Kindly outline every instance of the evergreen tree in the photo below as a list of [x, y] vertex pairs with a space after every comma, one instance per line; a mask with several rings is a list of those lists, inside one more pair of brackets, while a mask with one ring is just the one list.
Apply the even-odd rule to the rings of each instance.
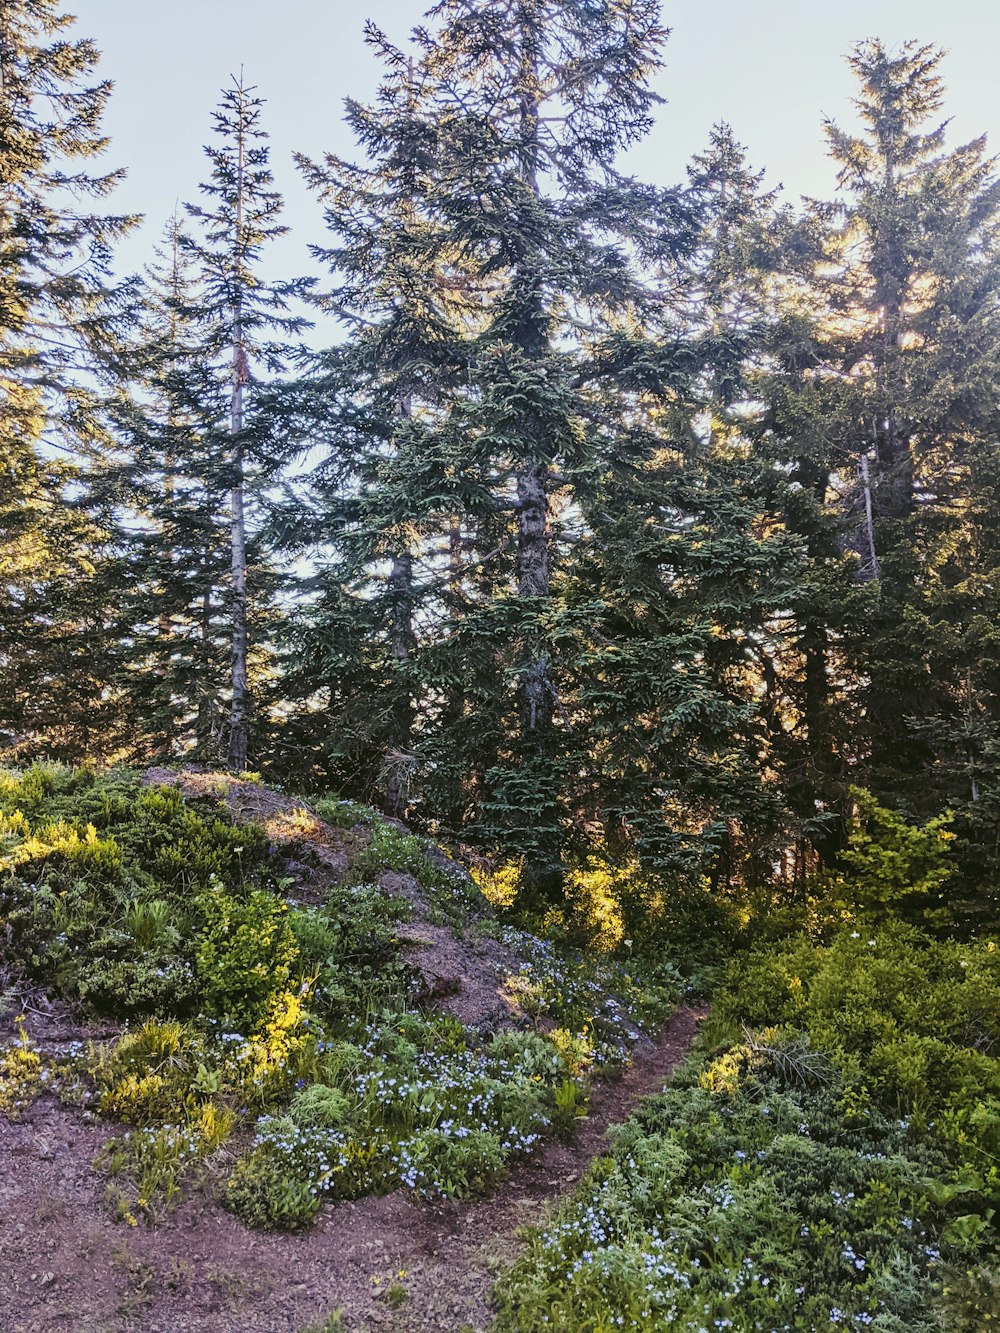
[[[91, 41], [66, 36], [73, 19], [60, 13], [53, 0], [5, 0], [0, 9], [0, 438], [4, 480], [0, 509], [0, 634], [4, 675], [2, 726], [22, 749], [39, 748], [68, 755], [94, 749], [114, 753], [118, 722], [108, 688], [112, 612], [101, 602], [93, 571], [109, 554], [110, 532], [107, 514], [86, 512], [79, 468], [105, 438], [95, 384], [114, 360], [127, 303], [109, 279], [112, 245], [134, 220], [85, 210], [82, 203], [109, 195], [122, 173], [90, 174], [85, 166], [106, 149], [99, 125], [112, 85], [93, 78], [99, 54]], [[75, 459], [54, 463], [56, 451]]]
[[143, 285], [142, 315], [131, 345], [129, 382], [124, 387], [117, 407], [119, 458], [105, 469], [106, 479], [122, 498], [123, 568], [115, 569], [124, 625], [119, 686], [127, 696], [130, 715], [138, 722], [133, 731], [136, 754], [151, 759], [183, 754], [214, 762], [220, 757], [229, 654], [225, 631], [225, 598], [230, 558], [225, 511], [227, 494], [218, 459], [219, 443], [228, 428], [226, 395], [213, 366], [205, 332], [191, 314], [200, 306], [197, 279], [179, 219], [172, 218]]
[[287, 365], [287, 340], [305, 328], [306, 321], [289, 307], [309, 286], [305, 280], [269, 283], [260, 276], [260, 259], [265, 246], [288, 231], [278, 220], [283, 202], [273, 185], [266, 134], [260, 124], [264, 102], [239, 77], [224, 93], [212, 120], [218, 141], [205, 149], [212, 167], [210, 179], [200, 187], [207, 203], [187, 206], [188, 213], [200, 224], [200, 239], [184, 238], [184, 246], [196, 260], [201, 293], [196, 313], [207, 333], [206, 349], [219, 380], [229, 388], [228, 437], [216, 440], [218, 475], [224, 478], [230, 499], [230, 582], [227, 601], [231, 663], [227, 763], [234, 772], [246, 769], [251, 726], [248, 676], [250, 600], [248, 589], [247, 488], [260, 493], [276, 473], [277, 462], [268, 446], [268, 418], [254, 371], [276, 374]]
[[780, 531], [776, 500], [780, 482], [771, 466], [753, 455], [743, 430], [750, 378], [759, 362], [767, 319], [767, 284], [776, 264], [774, 195], [765, 193], [728, 128], [720, 125], [690, 167], [690, 195], [698, 224], [694, 246], [674, 271], [671, 298], [649, 329], [649, 355], [626, 380], [617, 402], [607, 405], [606, 473], [585, 508], [586, 536], [575, 554], [573, 603], [592, 627], [578, 687], [576, 731], [583, 745], [578, 771], [588, 773], [589, 801], [612, 851], [638, 856], [645, 870], [720, 883], [767, 879], [784, 829], [781, 795], [774, 778], [765, 672], [780, 643], [778, 616], [797, 586], [799, 547]]
[[335, 275], [336, 286], [316, 302], [346, 325], [347, 342], [316, 359], [310, 437], [320, 454], [309, 475], [307, 521], [297, 501], [287, 526], [294, 540], [320, 551], [316, 572], [304, 585], [311, 612], [291, 627], [294, 643], [290, 659], [292, 692], [305, 704], [302, 726], [321, 733], [318, 747], [328, 771], [349, 791], [380, 800], [396, 816], [405, 813], [421, 684], [415, 658], [441, 618], [440, 534], [457, 511], [459, 487], [450, 482], [442, 426], [464, 368], [463, 313], [455, 243], [428, 203], [428, 167], [435, 159], [438, 128], [425, 103], [426, 77], [410, 63], [394, 60], [391, 52], [379, 102], [373, 109], [348, 101], [348, 120], [367, 160], [358, 166], [329, 153], [321, 163], [298, 159], [308, 181], [324, 201], [326, 221], [338, 244], [312, 249]]
[[[996, 231], [1000, 195], [983, 139], [946, 151], [944, 125], [930, 121], [943, 101], [938, 50], [908, 42], [893, 56], [877, 41], [856, 46], [849, 61], [860, 82], [861, 133], [855, 136], [827, 123], [831, 151], [840, 169], [841, 200], [835, 206], [813, 205], [797, 240], [803, 277], [774, 348], [784, 370], [768, 391], [770, 443], [799, 481], [799, 495], [790, 498], [789, 521], [807, 533], [814, 566], [810, 598], [798, 608], [803, 665], [802, 708], [811, 737], [801, 783], [802, 804], [846, 795], [847, 773], [870, 784], [881, 800], [903, 802], [924, 813], [955, 797], [943, 788], [942, 751], [933, 734], [962, 727], [964, 682], [935, 667], [936, 643], [953, 631], [938, 619], [938, 589], [958, 576], [955, 554], [975, 496], [974, 468], [995, 438], [998, 333]], [[835, 857], [837, 841], [820, 850]]]
[[[530, 880], [549, 893], [558, 881], [564, 831], [571, 816], [561, 798], [567, 713], [558, 682], [559, 608], [552, 581], [570, 537], [577, 491], [588, 484], [601, 411], [599, 385], [640, 353], [621, 332], [653, 295], [632, 274], [632, 250], [668, 260], [677, 243], [677, 200], [618, 177], [613, 159], [646, 130], [654, 97], [647, 86], [663, 36], [654, 4], [619, 6], [528, 0], [491, 7], [449, 1], [432, 9], [428, 27], [417, 30], [414, 63], [372, 32], [390, 71], [376, 110], [351, 109], [359, 137], [374, 159], [369, 173], [352, 173], [335, 161], [313, 179], [333, 192], [335, 227], [356, 227], [334, 260], [377, 282], [356, 256], [387, 253], [379, 206], [392, 196], [391, 217], [401, 236], [380, 289], [399, 302], [396, 320], [387, 308], [378, 339], [403, 327], [416, 331], [412, 347], [384, 343], [375, 356], [387, 383], [395, 383], [397, 427], [390, 472], [416, 483], [425, 521], [420, 547], [441, 619], [419, 667], [430, 709], [418, 740], [426, 766], [424, 796], [435, 809], [461, 810], [477, 836], [525, 858]], [[375, 502], [366, 486], [361, 504], [388, 502], [394, 484], [383, 470]], [[398, 391], [401, 367], [420, 380], [411, 393]]]

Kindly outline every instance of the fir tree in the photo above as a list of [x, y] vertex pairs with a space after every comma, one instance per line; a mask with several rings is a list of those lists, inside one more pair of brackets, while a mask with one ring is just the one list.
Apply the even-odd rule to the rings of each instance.
[[[493, 765], [482, 774], [481, 830], [525, 858], [528, 882], [548, 895], [557, 884], [568, 812], [562, 800], [567, 759], [567, 702], [561, 695], [559, 610], [554, 592], [576, 495], [588, 476], [602, 381], [620, 369], [596, 350], [608, 324], [620, 328], [649, 295], [632, 270], [629, 248], [668, 253], [675, 243], [671, 202], [618, 176], [615, 157], [648, 130], [654, 97], [648, 85], [664, 36], [656, 5], [581, 4], [563, 0], [523, 0], [491, 6], [448, 0], [431, 10], [435, 29], [418, 33], [424, 62], [434, 80], [447, 154], [437, 170], [448, 195], [445, 204], [482, 309], [469, 372], [476, 391], [463, 403], [460, 433], [474, 440], [481, 462], [491, 472], [495, 513], [507, 513], [512, 579], [494, 604], [482, 608], [490, 633], [510, 641], [502, 668], [514, 687]], [[484, 642], [484, 630], [469, 618], [455, 644]]]
[[259, 262], [265, 246], [288, 231], [279, 221], [282, 198], [274, 188], [265, 133], [260, 124], [264, 102], [239, 77], [224, 93], [212, 120], [218, 141], [205, 149], [212, 167], [210, 179], [200, 187], [207, 203], [187, 206], [188, 213], [200, 224], [201, 237], [183, 242], [197, 262], [200, 285], [198, 316], [208, 333], [207, 346], [220, 381], [227, 384], [229, 397], [228, 439], [217, 442], [219, 475], [225, 477], [230, 500], [230, 583], [227, 601], [231, 662], [227, 764], [238, 773], [246, 768], [251, 725], [248, 677], [250, 612], [248, 586], [247, 484], [263, 488], [277, 465], [268, 448], [267, 414], [253, 409], [260, 400], [255, 373], [279, 373], [287, 363], [287, 339], [301, 331], [307, 322], [289, 307], [308, 288], [305, 280], [269, 283], [261, 278]]
[[[647, 85], [663, 37], [655, 7], [525, 1], [488, 8], [470, 3], [440, 3], [416, 35], [417, 57], [412, 63], [374, 30], [372, 36], [390, 70], [376, 109], [351, 108], [358, 137], [374, 158], [368, 175], [332, 161], [314, 180], [333, 193], [332, 221], [349, 242], [332, 257], [356, 274], [389, 299], [369, 339], [398, 423], [376, 487], [364, 486], [359, 502], [371, 516], [383, 505], [378, 533], [388, 533], [395, 477], [411, 481], [410, 531], [418, 530], [423, 579], [436, 624], [416, 672], [430, 705], [416, 740], [425, 764], [424, 797], [434, 809], [454, 811], [480, 839], [526, 859], [529, 880], [548, 893], [556, 883], [569, 813], [561, 795], [568, 710], [560, 695], [559, 610], [554, 581], [572, 533], [575, 494], [592, 474], [588, 434], [598, 443], [602, 382], [640, 354], [623, 335], [638, 304], [654, 299], [632, 271], [631, 249], [662, 259], [677, 245], [677, 200], [618, 177], [613, 159], [647, 128], [654, 98]], [[387, 269], [364, 267], [362, 255], [389, 260]], [[397, 341], [403, 329], [416, 335], [409, 348]], [[395, 250], [385, 240], [398, 227]]]
[[584, 507], [585, 537], [576, 550], [572, 599], [588, 649], [575, 693], [576, 731], [582, 742], [579, 771], [587, 774], [588, 801], [614, 854], [637, 856], [647, 872], [706, 879], [715, 884], [767, 878], [784, 829], [780, 790], [774, 780], [768, 697], [761, 684], [781, 633], [777, 618], [797, 585], [798, 545], [780, 532], [776, 500], [780, 482], [765, 460], [755, 459], [743, 430], [751, 379], [760, 361], [768, 314], [767, 285], [776, 264], [774, 195], [765, 193], [728, 128], [721, 125], [690, 168], [690, 195], [697, 224], [693, 246], [673, 271], [670, 297], [646, 328], [647, 355], [623, 381], [617, 400], [606, 402], [606, 472]]
[[134, 730], [137, 755], [162, 758], [183, 753], [207, 761], [218, 760], [223, 737], [222, 701], [226, 693], [228, 652], [225, 631], [225, 594], [229, 565], [225, 479], [219, 474], [218, 449], [228, 427], [226, 395], [213, 366], [204, 328], [192, 317], [199, 304], [196, 272], [177, 216], [169, 224], [142, 286], [142, 315], [131, 343], [130, 376], [117, 407], [119, 458], [111, 472], [124, 503], [124, 568], [116, 571], [127, 629], [122, 646], [121, 688], [126, 692], [131, 715], [144, 724]]
[[[908, 42], [893, 56], [877, 41], [856, 47], [848, 60], [859, 80], [862, 133], [852, 136], [829, 122], [827, 131], [843, 194], [837, 207], [814, 207], [811, 225], [819, 243], [813, 277], [820, 308], [810, 343], [799, 350], [799, 388], [784, 398], [790, 412], [802, 414], [792, 433], [822, 441], [812, 493], [839, 531], [842, 551], [856, 553], [856, 577], [866, 590], [845, 622], [834, 606], [819, 608], [825, 631], [846, 627], [848, 659], [832, 675], [855, 675], [863, 712], [854, 718], [853, 754], [881, 799], [904, 799], [921, 808], [933, 790], [927, 779], [938, 764], [926, 723], [950, 709], [947, 684], [932, 671], [928, 653], [936, 639], [928, 593], [936, 586], [960, 526], [979, 441], [996, 438], [995, 388], [998, 339], [995, 244], [1000, 192], [982, 139], [950, 151], [944, 147], [945, 125], [930, 120], [941, 107], [940, 51]], [[808, 394], [820, 411], [805, 409]]]
[[51, 0], [6, 0], [0, 8], [0, 426], [4, 481], [0, 510], [0, 544], [3, 548], [0, 621], [3, 646], [5, 727], [25, 747], [37, 746], [67, 755], [83, 751], [105, 731], [96, 749], [113, 753], [119, 729], [108, 689], [113, 614], [101, 601], [94, 567], [110, 556], [108, 514], [87, 511], [80, 465], [98, 453], [105, 436], [95, 385], [114, 363], [128, 302], [109, 277], [112, 245], [134, 220], [85, 210], [83, 201], [107, 197], [122, 173], [90, 174], [85, 167], [107, 147], [99, 126], [112, 84], [93, 80], [99, 53], [92, 42], [66, 35], [72, 22]]
[[300, 157], [300, 168], [324, 202], [326, 222], [338, 243], [312, 250], [333, 272], [337, 286], [316, 301], [346, 326], [347, 343], [316, 359], [311, 440], [322, 451], [309, 476], [307, 523], [298, 504], [290, 530], [320, 553], [315, 574], [305, 583], [311, 612], [294, 630], [293, 695], [301, 679], [303, 700], [312, 702], [304, 723], [324, 733], [320, 746], [342, 785], [370, 798], [375, 794], [396, 816], [405, 813], [420, 687], [415, 656], [441, 618], [439, 538], [457, 509], [459, 487], [449, 484], [441, 428], [463, 368], [463, 307], [454, 240], [432, 210], [428, 169], [435, 159], [438, 128], [425, 103], [421, 71], [387, 51], [388, 67], [376, 108], [349, 102], [346, 114], [367, 159], [359, 166], [330, 154], [319, 164]]

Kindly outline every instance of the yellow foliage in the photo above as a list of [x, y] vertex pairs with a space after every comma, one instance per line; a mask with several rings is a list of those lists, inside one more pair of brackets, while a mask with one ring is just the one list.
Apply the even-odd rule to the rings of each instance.
[[616, 866], [592, 856], [584, 866], [570, 871], [566, 878], [567, 924], [581, 931], [586, 937], [589, 947], [597, 952], [610, 953], [621, 947], [625, 939], [625, 928], [621, 904], [622, 892], [638, 870], [634, 865]]
[[510, 910], [515, 904], [521, 888], [522, 869], [519, 863], [512, 862], [495, 869], [472, 867], [472, 877], [476, 886], [494, 909], [500, 911]]
[[0, 1053], [0, 1114], [14, 1120], [22, 1110], [29, 1105], [40, 1090], [42, 1065], [41, 1057], [31, 1044], [24, 1027], [24, 1021], [20, 1016], [17, 1020], [18, 1035], [16, 1043]]

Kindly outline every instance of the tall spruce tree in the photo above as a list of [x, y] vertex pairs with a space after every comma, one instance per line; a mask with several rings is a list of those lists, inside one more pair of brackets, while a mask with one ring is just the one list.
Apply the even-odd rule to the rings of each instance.
[[561, 700], [553, 580], [559, 576], [559, 532], [553, 521], [557, 507], [568, 513], [577, 471], [586, 473], [595, 391], [585, 344], [590, 329], [626, 315], [640, 295], [625, 248], [651, 219], [650, 200], [615, 173], [616, 155], [648, 131], [654, 96], [649, 85], [665, 35], [656, 5], [581, 4], [568, 0], [515, 0], [488, 7], [463, 0], [446, 0], [431, 12], [441, 29], [424, 43], [461, 148], [452, 176], [459, 230], [477, 252], [486, 315], [475, 362], [481, 398], [469, 407], [475, 426], [514, 508], [515, 585], [507, 602], [518, 721], [487, 780], [484, 814], [526, 859], [528, 883], [549, 895], [558, 883], [564, 836], [565, 701]]
[[[677, 198], [637, 186], [615, 172], [615, 156], [647, 131], [654, 97], [648, 85], [664, 36], [656, 5], [519, 0], [493, 6], [448, 0], [432, 8], [426, 28], [417, 29], [415, 62], [374, 34], [390, 72], [382, 102], [359, 126], [363, 143], [386, 106], [396, 108], [396, 135], [402, 132], [400, 80], [417, 90], [424, 157], [408, 183], [412, 216], [423, 225], [420, 290], [436, 289], [428, 310], [442, 310], [446, 293], [461, 297], [460, 347], [448, 346], [444, 366], [421, 343], [423, 399], [435, 403], [434, 450], [417, 433], [409, 467], [449, 500], [438, 508], [435, 550], [448, 612], [425, 659], [431, 709], [422, 722], [421, 747], [428, 764], [424, 786], [430, 805], [458, 810], [479, 838], [524, 858], [529, 881], [546, 894], [555, 891], [570, 813], [563, 799], [569, 709], [564, 701], [556, 581], [577, 520], [578, 493], [593, 474], [592, 449], [599, 449], [602, 387], [641, 353], [624, 334], [638, 306], [654, 298], [633, 271], [633, 254], [671, 259], [678, 242]], [[440, 790], [458, 781], [463, 792]]]
[[135, 754], [148, 758], [183, 755], [217, 762], [223, 740], [223, 700], [227, 691], [229, 651], [226, 639], [225, 600], [230, 560], [226, 515], [227, 489], [218, 458], [219, 443], [228, 429], [228, 396], [215, 371], [204, 328], [194, 316], [200, 302], [194, 260], [184, 242], [183, 226], [175, 215], [168, 224], [143, 282], [141, 315], [131, 341], [128, 379], [116, 404], [118, 459], [105, 465], [105, 479], [120, 497], [121, 526], [125, 529], [121, 567], [114, 570], [124, 624], [119, 681], [132, 717]]
[[322, 199], [335, 244], [312, 250], [331, 269], [337, 284], [316, 302], [344, 324], [347, 342], [315, 359], [311, 439], [316, 459], [309, 476], [306, 508], [296, 502], [287, 527], [293, 540], [316, 551], [316, 572], [304, 585], [311, 612], [292, 626], [291, 687], [306, 706], [296, 720], [319, 736], [316, 753], [344, 788], [381, 801], [393, 814], [403, 815], [408, 802], [416, 715], [423, 695], [415, 657], [441, 620], [441, 536], [460, 507], [461, 484], [448, 478], [447, 444], [441, 432], [464, 370], [464, 306], [456, 241], [434, 211], [428, 170], [436, 159], [439, 128], [426, 103], [427, 74], [387, 50], [387, 72], [375, 108], [347, 102], [347, 118], [367, 159], [358, 166], [329, 153], [321, 163], [299, 158], [300, 168]]
[[774, 196], [765, 192], [728, 128], [720, 125], [688, 171], [696, 228], [693, 246], [674, 270], [671, 296], [648, 326], [648, 350], [606, 412], [605, 472], [584, 505], [585, 537], [575, 552], [572, 595], [588, 649], [575, 694], [582, 749], [578, 772], [588, 774], [589, 803], [614, 854], [637, 856], [645, 871], [725, 883], [767, 878], [784, 830], [780, 790], [774, 780], [768, 699], [762, 682], [780, 633], [776, 620], [797, 585], [798, 544], [780, 531], [775, 496], [780, 481], [767, 463], [754, 456], [742, 428], [751, 376], [760, 360], [767, 317], [766, 287], [776, 261]]
[[207, 333], [206, 349], [220, 382], [226, 383], [230, 402], [227, 435], [217, 440], [219, 476], [224, 477], [230, 500], [230, 579], [227, 602], [231, 664], [227, 764], [234, 772], [246, 769], [251, 730], [251, 699], [248, 679], [250, 600], [248, 588], [248, 500], [265, 488], [277, 465], [268, 443], [268, 420], [257, 385], [260, 375], [281, 373], [288, 361], [288, 343], [308, 322], [291, 307], [307, 288], [307, 280], [268, 282], [261, 276], [260, 258], [267, 245], [288, 231], [278, 220], [283, 206], [270, 169], [267, 135], [260, 125], [264, 103], [240, 76], [225, 90], [212, 122], [218, 140], [205, 150], [212, 167], [210, 178], [200, 187], [207, 203], [185, 206], [200, 228], [200, 238], [184, 237], [184, 245], [196, 261], [200, 286], [197, 315]]

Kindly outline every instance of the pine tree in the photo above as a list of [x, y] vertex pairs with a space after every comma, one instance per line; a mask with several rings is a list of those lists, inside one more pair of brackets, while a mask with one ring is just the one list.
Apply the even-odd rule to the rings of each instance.
[[[289, 307], [309, 286], [305, 280], [270, 283], [262, 279], [258, 265], [265, 246], [288, 231], [279, 221], [282, 199], [274, 188], [265, 133], [260, 124], [264, 103], [239, 77], [224, 93], [212, 120], [218, 141], [205, 149], [212, 167], [210, 179], [201, 186], [206, 205], [187, 205], [188, 214], [200, 224], [201, 239], [185, 238], [184, 245], [198, 263], [200, 298], [197, 314], [209, 336], [207, 345], [217, 376], [229, 386], [228, 436], [218, 442], [218, 475], [224, 477], [230, 500], [230, 583], [227, 601], [231, 662], [227, 764], [234, 772], [246, 769], [251, 727], [248, 677], [250, 601], [248, 586], [247, 488], [262, 490], [277, 465], [268, 448], [267, 413], [254, 409], [262, 403], [255, 373], [278, 374], [288, 362], [287, 339], [303, 330], [307, 322]], [[267, 335], [284, 334], [281, 342]]]

